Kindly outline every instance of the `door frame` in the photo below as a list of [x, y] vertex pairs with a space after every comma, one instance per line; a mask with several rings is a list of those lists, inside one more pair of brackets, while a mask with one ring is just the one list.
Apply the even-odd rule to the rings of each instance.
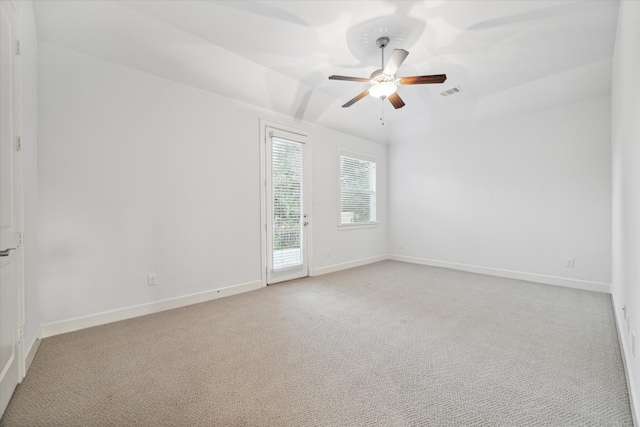
[[15, 263], [16, 282], [14, 290], [15, 294], [14, 298], [15, 310], [14, 317], [15, 325], [14, 334], [15, 356], [17, 367], [18, 383], [22, 382], [26, 374], [24, 328], [25, 321], [24, 290], [24, 248], [23, 244], [24, 214], [23, 192], [24, 188], [24, 174], [21, 135], [22, 137], [22, 111], [23, 107], [22, 92], [22, 57], [18, 47], [22, 37], [22, 10], [18, 1], [14, 0], [4, 1], [5, 6], [13, 9], [15, 20], [15, 31], [11, 45], [13, 62], [13, 78], [12, 83], [15, 96], [11, 101], [12, 127], [11, 143], [14, 156], [14, 185], [16, 209], [16, 218], [17, 240], [15, 244], [16, 249], [11, 252], [9, 263]]
[[266, 163], [267, 155], [266, 150], [269, 134], [266, 128], [272, 128], [278, 131], [299, 135], [305, 139], [304, 162], [304, 193], [307, 217], [306, 219], [309, 224], [306, 228], [306, 247], [308, 276], [313, 269], [313, 249], [312, 240], [313, 220], [312, 207], [313, 203], [312, 192], [311, 153], [312, 149], [310, 133], [301, 129], [288, 126], [262, 119], [259, 120], [260, 134], [260, 173], [261, 217], [260, 225], [261, 235], [261, 281], [263, 286], [267, 286], [267, 273], [268, 265], [267, 258], [268, 232], [267, 228], [268, 224], [267, 213], [268, 209], [266, 184], [267, 186], [267, 167]]

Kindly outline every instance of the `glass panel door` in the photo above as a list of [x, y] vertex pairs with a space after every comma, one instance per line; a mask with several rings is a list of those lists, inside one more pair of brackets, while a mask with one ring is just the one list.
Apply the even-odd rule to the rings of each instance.
[[308, 275], [306, 248], [306, 227], [308, 223], [305, 211], [305, 143], [284, 137], [276, 136], [276, 132], [271, 132], [268, 139], [267, 148], [267, 202], [268, 206], [267, 219], [267, 280], [269, 284], [300, 277], [304, 277]]

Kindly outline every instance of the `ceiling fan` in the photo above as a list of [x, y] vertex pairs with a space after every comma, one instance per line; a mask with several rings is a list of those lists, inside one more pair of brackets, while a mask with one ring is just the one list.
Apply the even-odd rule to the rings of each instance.
[[387, 37], [381, 37], [376, 40], [377, 45], [381, 50], [382, 59], [381, 63], [382, 68], [373, 72], [369, 78], [363, 78], [335, 75], [329, 76], [329, 80], [340, 80], [370, 83], [371, 87], [358, 95], [343, 105], [343, 108], [349, 107], [361, 99], [369, 95], [381, 99], [388, 99], [395, 109], [402, 108], [405, 104], [396, 91], [398, 85], [431, 84], [443, 83], [447, 78], [445, 74], [418, 76], [413, 76], [396, 78], [396, 72], [410, 52], [403, 49], [395, 49], [392, 53], [385, 67], [384, 64], [384, 50], [391, 40]]

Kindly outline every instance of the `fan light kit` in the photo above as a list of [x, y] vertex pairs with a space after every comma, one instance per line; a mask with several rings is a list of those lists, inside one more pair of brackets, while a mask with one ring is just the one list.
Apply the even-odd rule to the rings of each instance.
[[369, 95], [370, 95], [376, 98], [383, 99], [387, 98], [391, 95], [397, 91], [397, 85], [393, 82], [381, 82], [373, 85], [369, 90]]
[[398, 69], [407, 57], [409, 52], [403, 49], [395, 49], [386, 65], [384, 63], [384, 50], [391, 40], [387, 37], [381, 37], [376, 40], [377, 45], [381, 50], [381, 69], [374, 71], [368, 79], [364, 78], [333, 75], [328, 78], [332, 80], [339, 80], [370, 83], [371, 87], [358, 95], [343, 105], [343, 109], [349, 107], [361, 99], [369, 95], [382, 100], [388, 99], [396, 109], [402, 108], [405, 104], [397, 93], [398, 86], [402, 85], [425, 84], [435, 84], [442, 83], [447, 79], [445, 74], [405, 77], [397, 78], [396, 73]]

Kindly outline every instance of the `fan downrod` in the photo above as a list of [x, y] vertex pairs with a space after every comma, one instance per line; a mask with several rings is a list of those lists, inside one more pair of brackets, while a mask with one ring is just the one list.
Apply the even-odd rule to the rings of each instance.
[[389, 37], [385, 36], [381, 37], [376, 40], [376, 44], [381, 50], [381, 70], [384, 69], [384, 51], [385, 47], [389, 44], [390, 40]]

